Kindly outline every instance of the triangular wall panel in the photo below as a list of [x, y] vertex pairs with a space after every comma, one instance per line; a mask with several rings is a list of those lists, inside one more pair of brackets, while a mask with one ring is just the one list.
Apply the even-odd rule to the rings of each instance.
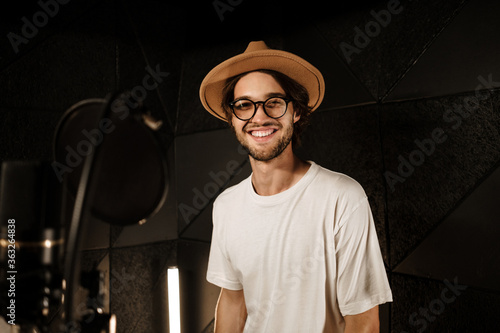
[[486, 78], [491, 74], [493, 81], [500, 82], [500, 43], [491, 41], [498, 40], [498, 34], [500, 30], [500, 2], [491, 0], [471, 0], [461, 9], [459, 13], [428, 48], [396, 86], [385, 100], [389, 101], [422, 98], [460, 93], [470, 91], [474, 91], [479, 84], [484, 83], [478, 79], [479, 75]]
[[471, 285], [476, 287], [500, 291], [500, 259], [500, 245], [498, 241], [500, 234], [500, 168], [498, 168], [486, 179], [407, 257], [401, 264], [397, 266], [394, 272], [402, 273], [440, 280], [457, 278], [464, 284]]

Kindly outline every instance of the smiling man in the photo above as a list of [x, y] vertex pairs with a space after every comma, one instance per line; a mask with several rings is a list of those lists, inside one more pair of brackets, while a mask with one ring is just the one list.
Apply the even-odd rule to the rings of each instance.
[[223, 62], [207, 74], [200, 87], [200, 96], [203, 106], [213, 115], [228, 122], [242, 146], [248, 151], [252, 172], [250, 177], [223, 192], [214, 203], [213, 220], [214, 224], [207, 276], [207, 280], [221, 288], [216, 314], [215, 331], [219, 333], [234, 332], [303, 332], [307, 333], [336, 332], [379, 332], [378, 305], [393, 300], [382, 258], [368, 200], [362, 187], [350, 177], [324, 168], [311, 161], [303, 161], [292, 152], [310, 115], [320, 104], [324, 95], [324, 81], [320, 72], [304, 59], [285, 51], [269, 49], [264, 42], [251, 42], [245, 52]]

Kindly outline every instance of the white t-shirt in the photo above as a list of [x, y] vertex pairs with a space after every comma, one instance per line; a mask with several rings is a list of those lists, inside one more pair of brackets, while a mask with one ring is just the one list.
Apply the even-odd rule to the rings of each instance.
[[250, 177], [223, 192], [215, 201], [213, 212], [213, 230], [207, 277], [208, 282], [229, 290], [243, 290], [248, 314], [244, 332], [272, 333], [302, 333], [343, 332], [345, 325], [343, 316], [361, 313], [379, 304], [393, 300], [382, 258], [371, 211], [365, 192], [357, 182], [345, 175], [327, 170], [310, 161], [311, 166], [302, 179], [286, 191], [270, 196], [260, 196], [254, 191]]

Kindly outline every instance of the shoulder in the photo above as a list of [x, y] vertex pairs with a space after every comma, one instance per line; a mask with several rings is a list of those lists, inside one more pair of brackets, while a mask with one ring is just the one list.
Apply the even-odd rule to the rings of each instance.
[[250, 180], [250, 176], [239, 183], [224, 190], [215, 200], [213, 204], [212, 215], [212, 222], [215, 227], [225, 229], [225, 226], [232, 221], [235, 221], [241, 213], [248, 201], [248, 187], [252, 185], [248, 184]]
[[360, 183], [348, 175], [330, 170], [316, 164], [316, 166], [318, 169], [317, 174], [315, 178], [315, 182], [316, 186], [320, 186], [321, 188], [325, 188], [336, 193], [340, 197], [345, 197], [350, 200], [357, 201], [366, 198], [366, 194], [363, 188]]
[[221, 193], [219, 195], [214, 202], [214, 206], [225, 206], [223, 205], [233, 204], [239, 200], [237, 199], [242, 199], [242, 196], [246, 195], [247, 191], [247, 187], [249, 186], [248, 182], [249, 182], [251, 176], [234, 185], [227, 188]]

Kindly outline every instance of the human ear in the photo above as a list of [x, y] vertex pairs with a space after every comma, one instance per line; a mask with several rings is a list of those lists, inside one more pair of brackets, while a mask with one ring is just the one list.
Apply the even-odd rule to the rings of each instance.
[[299, 120], [301, 116], [299, 115], [301, 114], [297, 114], [299, 113], [294, 111], [294, 117], [293, 115], [294, 120], [293, 120], [295, 124], [298, 120]]

